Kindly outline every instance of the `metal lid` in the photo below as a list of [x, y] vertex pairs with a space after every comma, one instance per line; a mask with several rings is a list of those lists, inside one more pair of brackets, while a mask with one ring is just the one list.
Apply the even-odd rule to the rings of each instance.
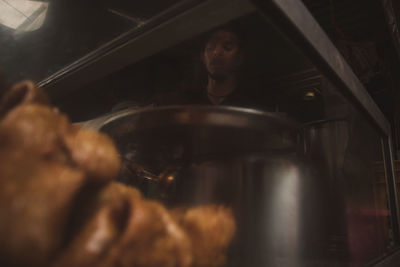
[[106, 118], [99, 130], [109, 135], [114, 139], [121, 153], [129, 151], [133, 149], [155, 154], [164, 153], [170, 154], [177, 149], [184, 150], [186, 154], [195, 155], [228, 153], [261, 152], [291, 148], [295, 146], [300, 125], [280, 115], [251, 109], [220, 106], [170, 106], [166, 107], [137, 109], [131, 109], [119, 112]]

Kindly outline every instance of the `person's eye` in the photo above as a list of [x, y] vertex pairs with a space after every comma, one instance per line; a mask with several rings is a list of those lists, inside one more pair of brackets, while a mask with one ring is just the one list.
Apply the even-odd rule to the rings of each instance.
[[211, 50], [215, 49], [215, 47], [216, 45], [212, 43], [211, 43], [207, 45], [205, 49], [207, 50]]
[[227, 43], [223, 45], [224, 50], [229, 51], [233, 50], [234, 46], [234, 45], [230, 43]]

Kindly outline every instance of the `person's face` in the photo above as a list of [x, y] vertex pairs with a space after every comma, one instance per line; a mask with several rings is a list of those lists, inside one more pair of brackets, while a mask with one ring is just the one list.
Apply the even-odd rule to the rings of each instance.
[[208, 41], [205, 47], [203, 55], [203, 60], [208, 73], [212, 77], [218, 78], [219, 77], [223, 78], [233, 74], [237, 71], [242, 61], [243, 56], [240, 50], [239, 45], [239, 41], [237, 37], [234, 33], [225, 30], [221, 30], [214, 33]]

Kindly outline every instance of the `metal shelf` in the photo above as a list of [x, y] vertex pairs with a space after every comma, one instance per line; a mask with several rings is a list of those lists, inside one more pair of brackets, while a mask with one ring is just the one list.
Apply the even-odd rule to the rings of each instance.
[[57, 72], [39, 83], [52, 98], [60, 98], [90, 82], [94, 81], [163, 50], [204, 32], [216, 26], [227, 22], [238, 17], [243, 16], [255, 11], [254, 7], [250, 2], [241, 0], [211, 0], [205, 1], [192, 0], [172, 7], [161, 14], [153, 18], [141, 27], [132, 29], [94, 51]]

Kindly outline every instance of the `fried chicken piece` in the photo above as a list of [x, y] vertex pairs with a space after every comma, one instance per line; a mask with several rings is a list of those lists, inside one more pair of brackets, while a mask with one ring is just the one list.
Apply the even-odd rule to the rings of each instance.
[[8, 135], [8, 146], [14, 146], [16, 151], [18, 149], [25, 150], [25, 153], [33, 153], [46, 159], [55, 159], [61, 163], [67, 163], [68, 156], [63, 149], [60, 134], [66, 132], [69, 126], [69, 122], [66, 116], [58, 114], [58, 113], [46, 106], [34, 105], [22, 105], [17, 107], [10, 111], [0, 123], [0, 131], [4, 135]]
[[103, 134], [91, 130], [78, 127], [75, 126], [70, 129], [70, 131], [65, 133], [63, 137], [63, 141], [72, 161], [80, 168], [84, 169], [88, 176], [94, 180], [101, 182], [108, 181], [115, 178], [118, 174], [120, 167], [120, 162], [119, 155], [113, 143], [109, 137]]
[[194, 266], [205, 267], [223, 266], [226, 262], [226, 253], [229, 245], [234, 235], [236, 227], [231, 209], [216, 205], [208, 205], [189, 209], [184, 212], [181, 210], [176, 210], [175, 215], [187, 233], [191, 240], [192, 246], [192, 251]]
[[129, 218], [131, 202], [141, 201], [140, 193], [136, 189], [130, 188], [118, 183], [112, 183], [101, 191], [94, 201], [85, 207], [84, 214], [89, 210], [95, 210], [92, 216], [84, 217], [80, 223], [83, 227], [74, 233], [75, 237], [65, 250], [62, 252], [60, 257], [54, 262], [53, 267], [66, 267], [73, 266], [77, 267], [92, 266], [98, 266], [103, 261], [111, 247], [115, 245], [120, 237], [126, 226], [126, 222]]
[[[6, 115], [0, 122], [0, 144], [2, 148], [0, 152], [0, 201], [0, 233], [3, 242], [0, 241], [1, 260], [2, 264], [7, 259], [8, 264], [24, 264], [32, 266], [43, 265], [55, 256], [60, 247], [66, 233], [64, 226], [69, 223], [70, 207], [74, 204], [81, 189], [91, 181], [104, 181], [104, 177], [88, 176], [91, 171], [86, 169], [87, 164], [83, 164], [78, 160], [74, 163], [70, 149], [77, 150], [73, 147], [66, 147], [65, 139], [71, 132], [75, 133], [79, 130], [72, 127], [66, 116], [62, 115], [55, 109], [42, 105], [30, 104], [31, 101], [35, 101], [35, 94], [29, 91], [24, 102], [7, 111]], [[106, 139], [105, 144], [97, 143], [95, 145], [110, 147], [111, 155], [116, 159], [103, 162], [101, 172], [111, 165], [112, 172], [106, 172], [106, 176], [115, 173], [115, 175], [106, 177], [109, 181], [115, 177], [119, 164], [119, 160], [116, 156], [116, 151], [111, 142], [107, 138], [101, 137], [96, 139], [96, 133], [90, 135], [92, 140], [87, 139], [86, 143]], [[95, 154], [102, 149], [97, 149], [90, 152], [87, 156], [96, 160], [102, 157]], [[21, 252], [25, 257], [19, 257]], [[3, 106], [3, 110], [7, 109]]]
[[140, 267], [161, 266], [168, 266], [185, 267], [190, 266], [191, 260], [190, 244], [186, 235], [170, 216], [165, 208], [155, 202], [143, 200], [137, 190], [117, 183], [111, 183], [98, 196], [96, 202], [89, 207], [98, 211], [86, 222], [83, 229], [59, 259], [55, 261], [53, 267], [80, 266], [102, 266], [106, 267], [119, 266], [136, 266]]
[[130, 266], [143, 267], [190, 267], [194, 259], [195, 266], [221, 266], [225, 261], [225, 252], [235, 230], [231, 210], [218, 206], [210, 206], [191, 209], [180, 212], [179, 222], [159, 203], [143, 199], [137, 190], [110, 181], [117, 175], [120, 164], [118, 154], [111, 140], [102, 134], [72, 126], [66, 117], [54, 109], [37, 103], [48, 104], [35, 91], [31, 85], [25, 85], [29, 89], [14, 89], [14, 92], [0, 109], [4, 117], [0, 122], [0, 196], [0, 264], [7, 266], [51, 266], [55, 267], [74, 266], [126, 267]]
[[9, 112], [0, 124], [0, 132], [9, 133], [9, 143], [28, 151], [32, 151], [48, 160], [58, 161], [84, 170], [93, 181], [98, 182], [104, 182], [114, 179], [118, 173], [120, 166], [120, 162], [117, 151], [111, 140], [105, 135], [97, 132], [73, 126], [69, 122], [66, 116], [59, 114], [57, 111], [46, 106], [36, 105], [22, 105], [15, 108]]
[[0, 118], [4, 117], [6, 113], [15, 107], [19, 105], [29, 104], [33, 104], [50, 105], [50, 101], [43, 91], [39, 88], [37, 88], [35, 84], [31, 81], [26, 80], [16, 84], [9, 89], [2, 98], [0, 102]]
[[9, 132], [11, 137], [9, 141], [18, 147], [22, 147], [26, 150], [35, 152], [49, 160], [54, 160], [78, 167], [84, 170], [90, 178], [95, 178], [94, 182], [104, 182], [115, 178], [118, 173], [120, 166], [120, 162], [117, 151], [112, 142], [107, 136], [97, 132], [71, 125], [67, 117], [59, 112], [55, 109], [48, 106], [50, 102], [43, 92], [30, 81], [24, 81], [12, 87], [5, 95], [0, 104], [0, 116], [5, 116], [0, 124], [0, 132]]
[[69, 168], [58, 163], [45, 163], [28, 154], [22, 162], [15, 162], [6, 158], [3, 153], [0, 158], [0, 262], [8, 266], [45, 266], [61, 247], [63, 241], [69, 214], [73, 205], [75, 197], [85, 180], [83, 172]]
[[130, 214], [126, 228], [117, 244], [113, 246], [108, 256], [108, 260], [103, 262], [102, 267], [109, 267], [116, 266], [127, 267], [131, 266], [144, 267], [167, 267], [171, 266], [187, 267], [191, 265], [191, 251], [189, 239], [186, 234], [177, 224], [172, 218], [164, 207], [158, 203], [153, 201], [142, 201], [132, 203]]

